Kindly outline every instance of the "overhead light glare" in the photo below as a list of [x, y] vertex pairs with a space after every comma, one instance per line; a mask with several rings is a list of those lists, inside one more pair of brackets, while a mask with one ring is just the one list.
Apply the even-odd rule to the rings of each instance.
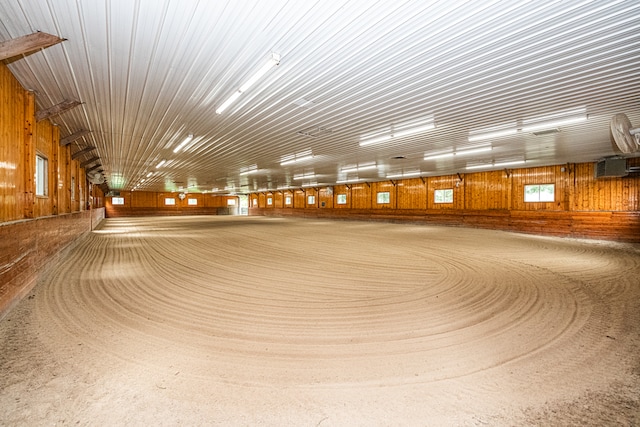
[[280, 60], [280, 55], [276, 53], [271, 53], [271, 55], [267, 62], [253, 75], [236, 91], [225, 101], [216, 109], [216, 114], [220, 114], [229, 107], [232, 103], [236, 101], [240, 95], [248, 90], [252, 86], [262, 77], [273, 67], [279, 64]]
[[362, 181], [362, 179], [358, 178], [352, 178], [354, 179], [338, 180], [337, 179], [336, 184], [353, 183]]
[[405, 172], [397, 174], [389, 174], [385, 176], [388, 178], [399, 178], [414, 177], [419, 176], [423, 173], [420, 171], [415, 171], [413, 172]]
[[148, 178], [152, 176], [153, 174], [153, 172], [149, 172], [146, 176]]
[[162, 167], [166, 162], [166, 160], [162, 160], [156, 165], [156, 169], [158, 169]]
[[444, 153], [432, 155], [425, 156], [424, 159], [425, 160], [432, 160], [442, 158], [452, 157], [456, 154], [454, 152], [450, 152], [448, 153]]
[[306, 161], [313, 159], [313, 155], [308, 152], [306, 152], [303, 154], [295, 155], [283, 157], [280, 164], [282, 166], [286, 166], [286, 165], [298, 163]]
[[175, 147], [173, 151], [174, 153], [178, 153], [181, 150], [193, 139], [193, 135], [191, 134], [189, 134], [179, 145]]
[[306, 174], [298, 174], [293, 176], [293, 180], [298, 180], [311, 179], [316, 178], [316, 177], [315, 173], [308, 173]]
[[269, 71], [273, 67], [278, 65], [280, 61], [280, 55], [276, 53], [271, 53], [271, 57], [267, 61], [255, 74], [240, 87], [239, 92], [243, 93], [247, 91], [252, 85]]
[[475, 134], [471, 133], [468, 138], [469, 142], [479, 141], [498, 138], [512, 135], [517, 134], [518, 130], [517, 128], [512, 128], [508, 129], [498, 130], [484, 133], [479, 133]]
[[494, 167], [498, 168], [503, 167], [517, 165], [524, 164], [527, 162], [524, 160], [521, 160], [517, 161], [512, 161], [496, 163], [486, 163], [484, 164], [467, 166], [466, 169], [469, 170], [477, 169]]
[[374, 163], [372, 164], [368, 164], [353, 166], [349, 166], [341, 169], [340, 171], [343, 173], [347, 173], [364, 171], [366, 170], [377, 169], [377, 165], [378, 164]]
[[361, 146], [365, 146], [408, 136], [424, 132], [435, 128], [435, 124], [432, 116], [424, 120], [424, 118], [418, 121], [412, 121], [390, 126], [387, 131], [381, 132], [377, 132], [374, 134], [369, 134], [362, 137], [359, 144]]
[[550, 114], [536, 118], [523, 120], [522, 132], [530, 132], [547, 129], [552, 129], [562, 125], [577, 123], [588, 120], [588, 116], [586, 112], [586, 108], [582, 107], [577, 109], [569, 110]]

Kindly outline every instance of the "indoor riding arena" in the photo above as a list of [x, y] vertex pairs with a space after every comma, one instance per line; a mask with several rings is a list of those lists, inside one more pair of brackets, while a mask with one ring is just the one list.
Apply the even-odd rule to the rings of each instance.
[[89, 426], [640, 426], [640, 63], [638, 59], [640, 2], [554, 2], [379, 2], [336, 0], [297, 3], [284, 0], [205, 2], [195, 0], [17, 1], [0, 5], [0, 426], [84, 425]]

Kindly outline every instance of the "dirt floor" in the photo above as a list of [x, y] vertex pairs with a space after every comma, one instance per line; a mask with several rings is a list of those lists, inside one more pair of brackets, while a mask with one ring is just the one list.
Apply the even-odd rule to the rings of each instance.
[[484, 230], [392, 224], [246, 217], [111, 218], [73, 249], [0, 324], [0, 425], [205, 425], [384, 426], [567, 425], [640, 425], [640, 245], [542, 237]]

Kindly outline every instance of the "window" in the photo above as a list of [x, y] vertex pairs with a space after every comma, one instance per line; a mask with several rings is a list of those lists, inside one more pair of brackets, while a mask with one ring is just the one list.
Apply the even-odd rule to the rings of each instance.
[[347, 195], [345, 194], [338, 194], [337, 196], [336, 203], [339, 205], [343, 205], [347, 203]]
[[191, 206], [197, 206], [198, 204], [198, 200], [194, 198], [188, 198], [188, 205]]
[[165, 205], [169, 206], [170, 205], [175, 205], [175, 198], [165, 198]]
[[40, 155], [36, 155], [36, 172], [35, 176], [36, 184], [36, 196], [43, 196], [43, 197], [48, 195], [48, 159]]
[[435, 190], [434, 195], [434, 202], [437, 203], [453, 203], [453, 189], [441, 189], [439, 190]]
[[234, 199], [227, 199], [227, 206], [235, 206], [236, 204], [236, 200]]
[[286, 196], [285, 199], [285, 204], [287, 205], [291, 205], [292, 198], [290, 197], [292, 196]]
[[72, 176], [71, 179], [71, 200], [74, 201], [75, 201], [75, 177]]
[[252, 200], [252, 206], [254, 207], [258, 207], [258, 200], [259, 199], [255, 198], [253, 199]]
[[524, 190], [524, 202], [553, 202], [555, 199], [555, 193], [554, 184], [537, 184], [535, 185], [525, 185]]
[[309, 197], [308, 195], [307, 204], [310, 205], [315, 205], [315, 197], [314, 195], [310, 195]]
[[390, 193], [388, 192], [378, 192], [377, 195], [377, 203], [380, 204], [386, 204], [390, 203]]
[[273, 200], [272, 197], [268, 197], [267, 200], [267, 205], [270, 206], [273, 204]]
[[122, 197], [112, 197], [112, 205], [124, 205], [124, 198]]

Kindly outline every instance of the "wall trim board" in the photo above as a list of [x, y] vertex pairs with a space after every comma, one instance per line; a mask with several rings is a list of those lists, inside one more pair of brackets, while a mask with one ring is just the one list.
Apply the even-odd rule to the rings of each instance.
[[53, 266], [85, 236], [105, 218], [105, 208], [97, 208], [92, 210], [10, 222], [0, 224], [0, 319], [6, 316], [13, 307], [33, 289], [49, 268]]

